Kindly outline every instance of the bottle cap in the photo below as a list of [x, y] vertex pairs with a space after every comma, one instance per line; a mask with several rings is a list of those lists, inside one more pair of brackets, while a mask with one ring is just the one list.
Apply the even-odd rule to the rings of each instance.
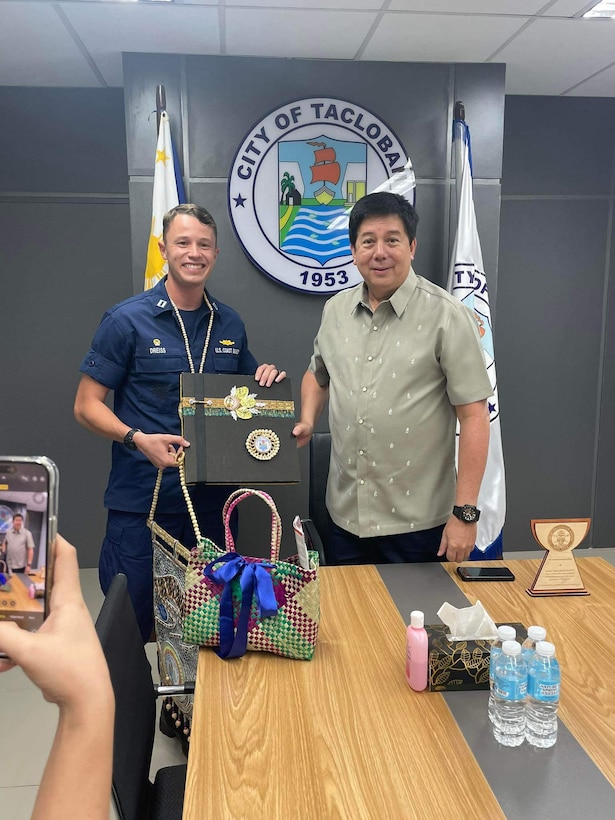
[[424, 627], [424, 613], [421, 611], [415, 610], [411, 612], [411, 616], [410, 623], [413, 628], [420, 629]]
[[536, 653], [541, 656], [546, 657], [555, 657], [555, 648], [554, 644], [546, 641], [539, 641], [536, 645]]
[[546, 634], [546, 629], [543, 627], [535, 625], [528, 627], [527, 634], [528, 638], [529, 638], [535, 642], [544, 641]]
[[516, 636], [516, 630], [514, 627], [507, 625], [502, 625], [497, 628], [497, 632], [498, 636], [502, 641], [509, 640], [515, 640]]
[[521, 654], [521, 646], [519, 642], [515, 640], [505, 640], [502, 645], [502, 652], [507, 655], [511, 656], [515, 656]]

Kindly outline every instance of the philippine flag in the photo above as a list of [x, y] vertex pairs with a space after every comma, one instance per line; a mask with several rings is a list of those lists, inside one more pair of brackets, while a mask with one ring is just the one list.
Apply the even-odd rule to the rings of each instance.
[[144, 290], [151, 288], [161, 279], [165, 276], [168, 271], [167, 263], [161, 256], [158, 243], [162, 238], [162, 224], [165, 213], [173, 207], [185, 201], [184, 188], [178, 161], [174, 151], [171, 135], [169, 118], [166, 111], [161, 111], [154, 171], [152, 217], [145, 274]]

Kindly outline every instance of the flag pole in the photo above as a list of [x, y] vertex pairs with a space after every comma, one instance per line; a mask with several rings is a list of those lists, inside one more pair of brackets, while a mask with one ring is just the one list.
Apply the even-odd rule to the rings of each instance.
[[160, 128], [160, 121], [162, 112], [166, 110], [166, 93], [164, 85], [157, 85], [156, 90], [156, 132], [158, 135]]

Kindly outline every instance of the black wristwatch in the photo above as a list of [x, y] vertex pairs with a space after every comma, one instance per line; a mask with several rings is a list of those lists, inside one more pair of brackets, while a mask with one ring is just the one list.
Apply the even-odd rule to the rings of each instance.
[[478, 510], [476, 506], [470, 505], [465, 505], [461, 506], [453, 506], [453, 515], [465, 523], [472, 524], [478, 522], [480, 515], [480, 510]]
[[130, 450], [134, 451], [138, 449], [134, 441], [134, 435], [139, 432], [143, 432], [138, 428], [131, 428], [126, 434], [123, 440], [123, 444]]

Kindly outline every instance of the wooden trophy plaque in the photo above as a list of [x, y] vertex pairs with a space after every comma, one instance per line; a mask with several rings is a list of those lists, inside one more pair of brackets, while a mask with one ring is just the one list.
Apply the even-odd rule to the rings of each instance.
[[584, 586], [573, 555], [572, 550], [580, 544], [587, 534], [591, 522], [589, 518], [563, 520], [553, 519], [531, 519], [532, 533], [537, 542], [547, 551], [544, 556], [532, 585], [526, 590], [528, 594], [534, 597], [559, 596], [581, 596], [590, 594]]

